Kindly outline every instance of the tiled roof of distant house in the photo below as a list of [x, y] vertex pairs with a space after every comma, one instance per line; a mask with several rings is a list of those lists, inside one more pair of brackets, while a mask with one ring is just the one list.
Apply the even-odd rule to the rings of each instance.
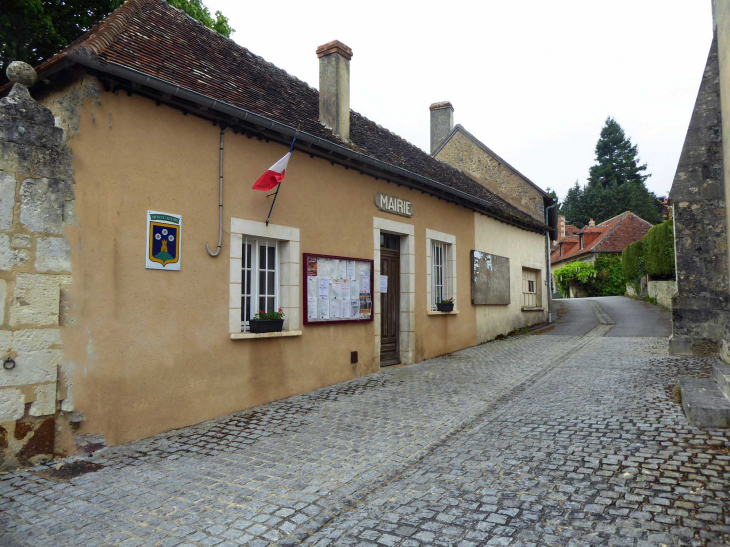
[[456, 192], [479, 210], [502, 220], [536, 231], [545, 231], [548, 227], [494, 194], [459, 170], [433, 158], [429, 154], [361, 115], [351, 111], [350, 142], [340, 139], [319, 121], [319, 92], [305, 83], [196, 21], [163, 0], [128, 0], [109, 17], [63, 51], [38, 67], [39, 75], [59, 69], [69, 62], [92, 66], [103, 72], [110, 67], [124, 67], [214, 100], [293, 128], [299, 127], [304, 134], [330, 142], [359, 153], [378, 162], [402, 169]]
[[[634, 214], [628, 211], [595, 226], [587, 226], [568, 237], [568, 226], [566, 226], [566, 236], [554, 249], [551, 255], [551, 263], [554, 265], [561, 262], [593, 253], [600, 253], [621, 252], [631, 243], [641, 240], [653, 225]], [[583, 249], [580, 248], [580, 240], [582, 236], [584, 241]], [[563, 256], [560, 255], [561, 244], [563, 249]]]

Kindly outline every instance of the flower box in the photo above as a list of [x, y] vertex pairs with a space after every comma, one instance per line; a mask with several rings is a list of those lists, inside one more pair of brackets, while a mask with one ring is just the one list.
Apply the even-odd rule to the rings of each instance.
[[437, 311], [442, 312], [452, 312], [454, 308], [454, 302], [449, 302], [447, 303], [437, 303]]
[[283, 328], [284, 319], [276, 320], [255, 320], [251, 319], [249, 322], [250, 332], [253, 333], [258, 333], [281, 332]]

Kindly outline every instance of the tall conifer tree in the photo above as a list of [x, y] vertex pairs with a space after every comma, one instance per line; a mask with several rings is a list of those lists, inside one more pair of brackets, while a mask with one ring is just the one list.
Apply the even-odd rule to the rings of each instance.
[[644, 219], [655, 224], [663, 220], [656, 202], [656, 196], [646, 188], [645, 181], [650, 175], [645, 173], [648, 165], [640, 163], [637, 148], [625, 134], [622, 128], [613, 118], [609, 117], [602, 128], [596, 147], [596, 164], [590, 168], [587, 185], [582, 189], [578, 183], [568, 192], [563, 209], [567, 222], [582, 228], [592, 217], [597, 224], [629, 210]]

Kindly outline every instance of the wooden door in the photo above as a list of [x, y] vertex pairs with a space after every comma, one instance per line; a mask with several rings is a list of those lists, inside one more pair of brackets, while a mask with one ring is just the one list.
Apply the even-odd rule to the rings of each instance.
[[[400, 363], [399, 352], [399, 342], [400, 288], [399, 284], [400, 278], [400, 254], [398, 249], [399, 237], [386, 235], [384, 243], [381, 247], [381, 260], [380, 269], [381, 275], [388, 276], [388, 285], [387, 292], [381, 294], [381, 367]], [[387, 238], [394, 238], [390, 242]]]

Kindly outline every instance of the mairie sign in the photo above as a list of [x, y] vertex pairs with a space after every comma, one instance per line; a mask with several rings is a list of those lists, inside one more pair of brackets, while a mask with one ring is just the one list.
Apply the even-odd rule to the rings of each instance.
[[412, 202], [381, 193], [375, 194], [375, 205], [379, 210], [403, 216], [410, 217], [413, 215], [414, 208]]
[[146, 269], [180, 270], [181, 238], [182, 233], [181, 222], [181, 216], [153, 211], [147, 211], [147, 220], [146, 261]]

